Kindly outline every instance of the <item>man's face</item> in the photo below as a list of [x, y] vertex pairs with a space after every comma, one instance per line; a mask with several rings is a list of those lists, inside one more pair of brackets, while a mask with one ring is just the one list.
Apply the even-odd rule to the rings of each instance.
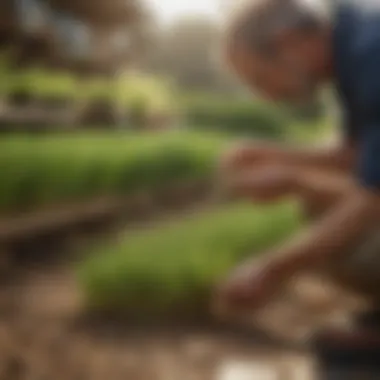
[[285, 47], [276, 50], [275, 54], [268, 56], [250, 51], [241, 47], [235, 47], [228, 56], [228, 60], [236, 73], [248, 86], [266, 98], [273, 101], [280, 102], [301, 103], [306, 102], [314, 97], [317, 85], [312, 68], [309, 64], [309, 57], [303, 56], [301, 51]]

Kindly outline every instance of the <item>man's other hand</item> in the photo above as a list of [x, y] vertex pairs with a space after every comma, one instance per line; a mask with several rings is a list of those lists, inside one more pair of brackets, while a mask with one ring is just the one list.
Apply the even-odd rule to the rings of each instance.
[[268, 202], [275, 201], [282, 197], [289, 195], [293, 189], [295, 181], [295, 172], [289, 167], [278, 164], [264, 164], [259, 168], [239, 173], [226, 179], [222, 184], [224, 193], [228, 199], [248, 199], [257, 202]]
[[218, 287], [214, 305], [214, 311], [221, 316], [226, 315], [232, 315], [247, 312], [253, 312], [265, 306], [282, 288], [284, 277], [283, 265], [278, 262], [274, 261], [263, 265], [251, 263], [242, 266], [233, 272], [231, 276]]
[[254, 144], [250, 142], [241, 141], [237, 143], [228, 149], [223, 153], [219, 164], [219, 168], [221, 175], [235, 174], [239, 171], [249, 169], [255, 167], [255, 165], [269, 159], [270, 155], [269, 149], [266, 145], [258, 143]]

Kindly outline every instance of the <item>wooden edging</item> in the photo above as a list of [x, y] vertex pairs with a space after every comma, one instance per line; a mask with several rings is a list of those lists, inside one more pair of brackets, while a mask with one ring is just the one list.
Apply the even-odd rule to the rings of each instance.
[[167, 186], [166, 188], [154, 193], [143, 193], [133, 196], [106, 196], [86, 201], [76, 202], [65, 204], [49, 209], [30, 212], [23, 214], [0, 218], [0, 244], [7, 244], [18, 240], [58, 231], [66, 228], [73, 227], [78, 224], [100, 220], [103, 218], [111, 217], [131, 213], [131, 217], [137, 213], [147, 211], [147, 209], [157, 207], [166, 197], [166, 201], [175, 201], [176, 197], [180, 198], [184, 195], [183, 204], [190, 204], [199, 199], [204, 198], [207, 191], [208, 185], [207, 181], [195, 181]]

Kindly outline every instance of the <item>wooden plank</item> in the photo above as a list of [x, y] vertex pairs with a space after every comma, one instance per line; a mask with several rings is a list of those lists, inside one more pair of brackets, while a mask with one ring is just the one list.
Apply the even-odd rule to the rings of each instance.
[[[0, 243], [5, 244], [29, 237], [33, 237], [37, 235], [57, 231], [88, 221], [95, 221], [109, 216], [120, 215], [134, 209], [144, 210], [150, 202], [154, 203], [154, 194], [143, 194], [135, 196], [108, 196], [90, 200], [73, 202], [52, 207], [48, 209], [0, 218]], [[202, 197], [202, 192], [199, 194], [195, 191], [193, 197], [194, 201]], [[203, 185], [195, 182], [194, 185], [195, 190], [197, 186], [201, 187]], [[179, 192], [183, 191], [180, 186], [169, 186], [178, 188]], [[191, 204], [190, 196], [187, 201]], [[168, 186], [168, 191], [172, 190]]]
[[39, 129], [48, 127], [50, 129], [56, 128], [54, 126], [61, 125], [74, 124], [75, 118], [75, 113], [71, 110], [55, 110], [51, 111], [34, 109], [30, 107], [22, 109], [10, 107], [6, 107], [0, 114], [0, 130], [2, 129], [11, 127], [15, 129], [20, 129], [24, 130], [29, 129]]

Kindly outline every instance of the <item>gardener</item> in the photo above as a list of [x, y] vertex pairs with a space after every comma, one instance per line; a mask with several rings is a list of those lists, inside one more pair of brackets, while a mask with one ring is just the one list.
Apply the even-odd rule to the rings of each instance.
[[375, 232], [380, 219], [380, 6], [356, 5], [347, 0], [335, 5], [332, 17], [297, 0], [264, 0], [251, 2], [237, 15], [226, 29], [224, 53], [227, 61], [236, 74], [248, 85], [274, 102], [286, 101], [295, 102], [311, 99], [318, 87], [332, 81], [341, 101], [344, 114], [343, 126], [344, 138], [340, 145], [335, 148], [314, 151], [309, 148], [305, 150], [257, 144], [237, 146], [223, 158], [223, 174], [231, 180], [230, 185], [233, 194], [269, 201], [288, 194], [298, 194], [319, 219], [306, 233], [292, 241], [263, 255], [265, 262], [248, 261], [235, 271], [222, 285], [219, 296], [224, 307], [236, 310], [254, 310], [267, 304], [295, 274], [312, 269], [323, 268], [324, 273], [329, 273], [341, 284], [370, 298], [375, 304], [380, 302], [380, 232]]

